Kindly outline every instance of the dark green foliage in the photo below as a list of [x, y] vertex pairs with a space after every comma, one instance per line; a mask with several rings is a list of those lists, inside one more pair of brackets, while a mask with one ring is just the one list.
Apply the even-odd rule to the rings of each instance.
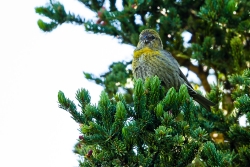
[[105, 92], [108, 93], [109, 97], [111, 97], [118, 92], [118, 89], [121, 88], [126, 94], [125, 98], [128, 103], [131, 103], [132, 101], [132, 88], [126, 87], [127, 81], [127, 79], [132, 77], [132, 71], [129, 69], [127, 69], [128, 64], [132, 63], [131, 62], [125, 63], [119, 62], [115, 62], [117, 63], [113, 63], [109, 68], [109, 72], [105, 73], [105, 74], [98, 77], [93, 76], [93, 74], [88, 73], [84, 72], [85, 78], [89, 79], [87, 80], [95, 81], [95, 83], [101, 85], [105, 87]]
[[[195, 72], [200, 79], [206, 91], [211, 91], [207, 78], [209, 69], [213, 69], [219, 81], [229, 90], [228, 79], [227, 75], [232, 74], [236, 72], [240, 74], [247, 66], [246, 62], [250, 60], [250, 32], [249, 34], [250, 24], [249, 17], [250, 3], [246, 0], [239, 1], [231, 0], [204, 0], [196, 1], [192, 0], [178, 1], [174, 1], [156, 0], [158, 1], [142, 0], [138, 1], [132, 0], [122, 0], [123, 9], [118, 11], [115, 0], [108, 0], [110, 5], [109, 9], [103, 7], [105, 0], [78, 0], [87, 8], [96, 13], [97, 21], [86, 19], [72, 13], [66, 12], [63, 5], [59, 2], [55, 2], [51, 0], [47, 5], [35, 8], [37, 13], [50, 19], [51, 23], [46, 23], [42, 20], [38, 20], [38, 26], [44, 31], [51, 31], [59, 25], [65, 23], [72, 23], [84, 25], [86, 30], [96, 33], [102, 33], [117, 37], [124, 43], [133, 45], [137, 45], [139, 33], [146, 28], [152, 28], [158, 31], [162, 39], [164, 47], [173, 54], [180, 64]], [[95, 77], [96, 84], [104, 85], [109, 95], [117, 92], [118, 87], [124, 88], [123, 84], [116, 86], [111, 86], [98, 81], [101, 78]], [[183, 42], [182, 35], [185, 31], [191, 33], [192, 36], [189, 42], [190, 47], [185, 47]], [[124, 77], [131, 78], [127, 71], [121, 70], [120, 81]], [[190, 62], [190, 58], [198, 60], [198, 65], [194, 65]], [[126, 97], [127, 100], [131, 102], [131, 97]], [[126, 66], [132, 62], [125, 63], [122, 63]], [[110, 71], [102, 76], [109, 75]], [[127, 92], [131, 95], [131, 91]], [[103, 77], [101, 80], [104, 81]]]
[[[198, 154], [198, 150], [202, 148], [202, 143], [208, 140], [208, 135], [206, 131], [198, 126], [189, 126], [189, 122], [194, 121], [198, 121], [198, 117], [186, 117], [184, 113], [188, 113], [190, 109], [199, 111], [202, 109], [195, 105], [188, 95], [185, 85], [177, 92], [171, 88], [165, 96], [165, 89], [161, 89], [160, 80], [156, 77], [147, 79], [145, 83], [140, 79], [135, 82], [134, 92], [133, 97], [134, 103], [133, 107], [125, 103], [123, 95], [116, 95], [115, 99], [110, 100], [105, 92], [102, 92], [98, 106], [94, 106], [89, 103], [89, 96], [87, 91], [83, 89], [78, 90], [76, 94], [76, 98], [82, 111], [78, 111], [73, 107], [74, 113], [68, 105], [76, 106], [73, 102], [64, 97], [63, 93], [59, 91], [59, 104], [62, 109], [69, 110], [75, 120], [82, 125], [80, 130], [82, 134], [81, 139], [75, 148], [75, 152], [85, 157], [83, 162], [80, 163], [80, 166], [146, 166], [187, 166]], [[93, 154], [89, 157], [87, 148], [93, 150]], [[174, 96], [176, 101], [173, 101]]]
[[66, 13], [66, 12], [63, 5], [59, 2], [54, 2], [50, 1], [46, 6], [42, 7], [38, 7], [35, 9], [37, 13], [43, 16], [47, 17], [51, 19], [51, 21], [50, 23], [46, 23], [40, 19], [38, 21], [38, 25], [40, 28], [41, 29], [46, 32], [49, 32], [56, 28], [58, 25], [69, 22], [73, 22], [77, 24], [82, 24], [84, 23], [84, 19], [81, 19], [80, 16], [75, 16], [75, 15], [70, 13]]
[[237, 164], [233, 164], [233, 161], [235, 158], [236, 157], [234, 152], [224, 151], [225, 152], [221, 151], [216, 150], [216, 149], [215, 145], [211, 142], [208, 142], [204, 144], [203, 152], [202, 150], [201, 155], [201, 157], [204, 161], [205, 159], [204, 165], [207, 166], [214, 166], [223, 167], [227, 166], [227, 167], [231, 166], [235, 166]]
[[[245, 89], [238, 93], [239, 97], [235, 101], [235, 111], [231, 114], [223, 114], [222, 110], [216, 107], [213, 108], [213, 112], [208, 112], [203, 108], [196, 104], [189, 95], [186, 86], [182, 85], [177, 92], [173, 87], [167, 91], [161, 87], [160, 80], [156, 77], [151, 77], [144, 82], [140, 79], [134, 81], [133, 100], [133, 104], [127, 104], [123, 95], [119, 94], [110, 99], [106, 92], [101, 93], [100, 100], [97, 106], [90, 104], [90, 97], [88, 92], [84, 89], [79, 89], [76, 94], [79, 107], [79, 112], [74, 102], [66, 98], [60, 90], [58, 94], [59, 107], [70, 112], [73, 119], [81, 125], [80, 130], [82, 134], [78, 143], [76, 144], [74, 152], [83, 157], [85, 161], [79, 161], [80, 166], [181, 166], [194, 166], [198, 165], [205, 166], [247, 166], [250, 162], [248, 156], [250, 152], [249, 149], [250, 138], [249, 125], [250, 116], [249, 112], [249, 93], [245, 94]], [[242, 86], [249, 87], [244, 84], [249, 80], [249, 70], [245, 70], [243, 75], [232, 76], [230, 79], [232, 85], [238, 85], [239, 80]], [[239, 126], [238, 119], [243, 114], [247, 115], [248, 125], [245, 127]], [[207, 96], [216, 99], [215, 96], [223, 96], [223, 92], [216, 90], [219, 88], [213, 87], [213, 91]], [[212, 136], [215, 134], [221, 134], [221, 139]]]
[[[181, 65], [196, 73], [201, 80], [201, 85], [210, 93], [206, 95], [209, 99], [217, 104], [210, 112], [199, 106], [190, 98], [184, 85], [178, 91], [173, 88], [166, 90], [161, 86], [158, 77], [149, 78], [145, 81], [139, 80], [134, 80], [134, 89], [127, 86], [132, 77], [131, 71], [128, 67], [132, 62], [117, 62], [110, 65], [109, 71], [99, 77], [94, 76], [90, 73], [83, 72], [86, 78], [104, 86], [105, 90], [101, 95], [99, 103], [95, 105], [90, 104], [90, 97], [88, 91], [84, 89], [79, 89], [76, 94], [79, 107], [72, 101], [64, 96], [63, 92], [59, 91], [58, 96], [59, 107], [69, 112], [74, 120], [81, 125], [81, 135], [74, 151], [85, 160], [79, 160], [79, 166], [160, 166], [222, 166], [250, 166], [250, 133], [249, 129], [250, 117], [250, 72], [249, 68], [250, 56], [250, 23], [249, 18], [250, 4], [249, 0], [180, 0], [176, 1], [160, 0], [122, 0], [123, 9], [117, 9], [115, 0], [109, 0], [109, 9], [103, 7], [105, 0], [78, 0], [97, 15], [97, 21], [87, 19], [66, 11], [60, 2], [51, 1], [46, 5], [35, 9], [38, 14], [47, 17], [51, 20], [48, 24], [40, 19], [38, 25], [42, 31], [51, 31], [63, 23], [72, 23], [85, 26], [85, 30], [90, 32], [107, 34], [119, 38], [121, 42], [135, 46], [138, 41], [139, 33], [146, 28], [153, 28], [159, 32], [165, 49], [171, 52]], [[209, 86], [207, 78], [212, 68], [217, 79], [217, 85]], [[188, 47], [184, 45], [182, 35], [184, 31], [192, 34]], [[239, 126], [239, 119], [242, 115], [247, 117], [246, 126]], [[191, 59], [197, 60], [197, 65], [191, 64]], [[121, 90], [125, 94], [116, 94]]]

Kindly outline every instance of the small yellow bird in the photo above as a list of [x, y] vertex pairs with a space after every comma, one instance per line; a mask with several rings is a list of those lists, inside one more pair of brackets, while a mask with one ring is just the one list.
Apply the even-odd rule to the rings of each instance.
[[161, 81], [162, 81], [164, 86], [167, 90], [173, 87], [178, 91], [180, 87], [183, 83], [187, 86], [189, 94], [196, 101], [209, 111], [211, 111], [210, 106], [214, 106], [215, 104], [201, 95], [196, 92], [188, 81], [185, 76], [179, 68], [179, 65], [175, 58], [168, 52], [163, 49], [162, 42], [159, 35], [155, 30], [150, 29], [146, 29], [141, 32], [139, 37], [139, 41], [137, 46], [134, 52], [132, 64], [133, 77], [137, 78], [141, 78], [145, 80], [147, 77], [154, 76], [158, 76]]

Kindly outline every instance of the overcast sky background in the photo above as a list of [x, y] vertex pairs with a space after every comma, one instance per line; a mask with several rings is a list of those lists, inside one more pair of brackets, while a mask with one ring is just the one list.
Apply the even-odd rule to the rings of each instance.
[[[42, 17], [35, 13], [35, 7], [46, 4], [49, 0], [27, 0], [25, 1], [5, 1], [0, 3], [0, 17], [1, 21], [0, 32], [0, 167], [7, 167], [19, 166], [32, 167], [69, 167], [78, 166], [77, 158], [72, 151], [79, 134], [78, 130], [79, 126], [74, 121], [67, 112], [58, 108], [57, 98], [57, 94], [59, 90], [63, 91], [67, 97], [74, 100], [76, 90], [83, 87], [89, 90], [92, 98], [92, 103], [97, 103], [102, 87], [85, 80], [82, 71], [90, 72], [99, 75], [108, 70], [108, 66], [114, 61], [131, 60], [132, 57], [133, 47], [119, 44], [117, 39], [109, 36], [89, 34], [84, 31], [84, 27], [67, 24], [60, 26], [51, 33], [45, 33], [40, 30], [37, 25], [37, 20]], [[65, 6], [66, 10], [70, 10], [90, 18], [96, 15], [75, 0], [63, 0], [61, 1]]]
[[[67, 112], [58, 108], [57, 98], [57, 94], [59, 90], [63, 91], [67, 97], [74, 100], [76, 90], [80, 88], [85, 88], [89, 90], [92, 98], [92, 103], [97, 103], [101, 92], [103, 88], [85, 80], [82, 71], [89, 72], [99, 75], [107, 71], [110, 64], [115, 61], [131, 60], [134, 47], [127, 45], [119, 44], [118, 40], [112, 37], [104, 35], [98, 35], [86, 33], [83, 26], [77, 26], [70, 24], [65, 24], [59, 27], [50, 33], [45, 33], [40, 30], [37, 25], [37, 20], [42, 17], [35, 13], [35, 7], [45, 5], [49, 0], [27, 0], [25, 1], [7, 1], [1, 2], [0, 9], [0, 17], [1, 21], [0, 32], [0, 167], [7, 167], [19, 166], [32, 167], [69, 167], [78, 166], [77, 157], [72, 151], [79, 134], [78, 130], [79, 126], [74, 121]], [[88, 10], [76, 0], [60, 0], [65, 6], [66, 10], [72, 11], [88, 18], [95, 18], [96, 14]], [[192, 74], [188, 76], [196, 76]]]

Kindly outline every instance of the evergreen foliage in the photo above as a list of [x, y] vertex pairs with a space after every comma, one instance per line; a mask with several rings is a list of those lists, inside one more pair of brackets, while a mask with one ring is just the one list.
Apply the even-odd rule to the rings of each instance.
[[[90, 104], [90, 96], [87, 90], [79, 89], [76, 93], [77, 104], [66, 97], [63, 92], [59, 90], [58, 97], [59, 107], [69, 112], [74, 120], [79, 123], [81, 135], [73, 151], [80, 156], [79, 166], [196, 166], [250, 166], [250, 85], [250, 55], [250, 23], [249, 19], [250, 5], [249, 0], [178, 0], [174, 1], [162, 0], [122, 0], [123, 10], [117, 9], [115, 0], [109, 0], [109, 8], [103, 7], [105, 0], [78, 0], [86, 7], [97, 14], [97, 20], [89, 20], [67, 11], [61, 3], [50, 0], [46, 5], [35, 9], [38, 14], [47, 17], [52, 21], [47, 23], [40, 19], [38, 25], [42, 31], [49, 32], [64, 23], [72, 23], [85, 26], [86, 31], [97, 33], [102, 33], [117, 37], [124, 43], [136, 46], [139, 34], [144, 28], [153, 28], [159, 32], [165, 49], [171, 52], [181, 65], [196, 73], [206, 91], [210, 91], [207, 97], [217, 104], [210, 113], [197, 104], [189, 97], [186, 87], [182, 86], [178, 91], [173, 88], [166, 90], [160, 86], [160, 80], [155, 76], [145, 81], [135, 80], [133, 89], [126, 87], [128, 80], [132, 78], [132, 73], [128, 67], [132, 62], [116, 62], [111, 65], [108, 72], [99, 77], [83, 72], [86, 78], [104, 86], [105, 90], [101, 93], [100, 100], [97, 105]], [[217, 85], [209, 86], [207, 78], [212, 68], [217, 79]], [[183, 32], [189, 32], [192, 36], [189, 42], [189, 46], [184, 45], [182, 36]], [[247, 117], [246, 126], [239, 126], [239, 119], [242, 115]], [[120, 88], [124, 90], [124, 94], [117, 93]], [[197, 60], [197, 64], [192, 64], [191, 59]]]
[[[87, 8], [96, 13], [97, 19], [91, 20], [84, 18], [70, 12], [66, 12], [63, 4], [50, 0], [50, 3], [44, 6], [36, 8], [36, 13], [49, 18], [51, 20], [48, 24], [42, 20], [38, 20], [38, 25], [42, 31], [51, 31], [63, 23], [71, 23], [83, 25], [87, 31], [107, 34], [121, 39], [121, 42], [133, 45], [137, 45], [139, 33], [144, 29], [149, 28], [156, 29], [159, 33], [163, 42], [164, 48], [171, 52], [181, 65], [186, 67], [198, 75], [206, 91], [210, 91], [210, 87], [207, 80], [209, 73], [209, 68], [214, 70], [219, 82], [225, 85], [226, 90], [230, 88], [227, 76], [237, 72], [241, 72], [248, 66], [245, 62], [250, 60], [249, 53], [250, 55], [250, 23], [249, 19], [250, 3], [248, 0], [178, 0], [174, 1], [162, 0], [122, 0], [123, 9], [118, 11], [115, 0], [109, 0], [109, 8], [104, 7], [105, 0], [78, 0]], [[183, 41], [182, 32], [189, 32], [193, 36], [189, 42], [190, 47], [185, 47]], [[191, 64], [190, 58], [198, 60], [198, 65]], [[105, 82], [105, 78], [96, 77], [95, 79]], [[109, 93], [114, 91], [107, 87]], [[117, 87], [124, 87], [124, 85], [118, 85]], [[129, 77], [128, 72], [123, 72]], [[127, 66], [130, 62], [123, 64]]]
[[[229, 115], [218, 107], [213, 109], [213, 112], [208, 112], [192, 100], [188, 94], [186, 86], [182, 85], [178, 91], [172, 88], [166, 92], [160, 85], [161, 81], [156, 77], [149, 78], [144, 82], [140, 79], [136, 80], [133, 92], [133, 105], [127, 104], [123, 95], [119, 94], [110, 99], [106, 92], [102, 91], [98, 105], [94, 105], [90, 104], [90, 97], [88, 91], [84, 89], [79, 89], [76, 93], [79, 109], [73, 101], [66, 98], [63, 92], [59, 91], [58, 95], [59, 107], [69, 112], [74, 120], [80, 124], [80, 129], [81, 135], [78, 142], [75, 146], [75, 153], [79, 154], [83, 159], [79, 161], [79, 166], [181, 166], [248, 166], [250, 151], [249, 147], [250, 139], [249, 125], [250, 117], [250, 101], [249, 94], [250, 70], [245, 70], [243, 75], [235, 75], [230, 77], [230, 83], [236, 86], [232, 94], [232, 98], [237, 94], [234, 103], [235, 106], [234, 113]], [[218, 96], [223, 96], [223, 91], [217, 90], [220, 88], [214, 86], [208, 97], [218, 103]], [[243, 114], [247, 114], [247, 127], [239, 126], [238, 120]]]

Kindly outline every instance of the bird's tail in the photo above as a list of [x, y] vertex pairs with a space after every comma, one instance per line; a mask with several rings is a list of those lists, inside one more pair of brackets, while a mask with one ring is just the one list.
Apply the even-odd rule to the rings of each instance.
[[211, 111], [210, 105], [211, 106], [216, 106], [214, 105], [216, 104], [211, 101], [207, 99], [203, 96], [197, 93], [196, 94], [192, 96], [195, 101], [196, 101], [205, 108], [209, 111]]

